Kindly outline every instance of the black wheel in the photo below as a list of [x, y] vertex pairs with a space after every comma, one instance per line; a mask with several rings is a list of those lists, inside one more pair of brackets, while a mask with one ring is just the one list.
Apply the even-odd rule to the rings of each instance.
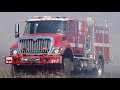
[[64, 72], [63, 73], [65, 78], [72, 78], [72, 75], [74, 74], [72, 74], [74, 66], [73, 62], [70, 62], [72, 61], [68, 58], [64, 58], [63, 63], [63, 68]]
[[83, 72], [84, 62], [86, 61], [82, 60], [78, 60], [80, 61], [76, 60], [78, 61], [74, 63], [74, 73], [77, 74], [79, 74], [82, 70]]
[[104, 69], [104, 64], [103, 60], [100, 60], [99, 58], [97, 65], [97, 67], [95, 68], [93, 68], [94, 74], [95, 72], [96, 77], [101, 77], [103, 75]]

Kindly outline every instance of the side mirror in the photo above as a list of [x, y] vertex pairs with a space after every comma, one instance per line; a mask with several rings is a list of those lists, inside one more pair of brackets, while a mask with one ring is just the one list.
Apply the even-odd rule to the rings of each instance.
[[82, 30], [81, 32], [82, 28], [82, 22], [78, 22], [78, 34], [81, 35], [82, 35]]
[[19, 36], [19, 24], [17, 24], [19, 23], [15, 24], [15, 38], [18, 38]]

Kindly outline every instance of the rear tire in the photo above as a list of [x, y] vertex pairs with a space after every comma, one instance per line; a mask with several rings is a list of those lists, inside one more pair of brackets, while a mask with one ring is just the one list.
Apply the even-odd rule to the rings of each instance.
[[104, 70], [104, 62], [100, 59], [99, 58], [97, 65], [97, 67], [95, 68], [93, 68], [93, 72], [94, 72], [96, 77], [100, 78], [103, 74]]

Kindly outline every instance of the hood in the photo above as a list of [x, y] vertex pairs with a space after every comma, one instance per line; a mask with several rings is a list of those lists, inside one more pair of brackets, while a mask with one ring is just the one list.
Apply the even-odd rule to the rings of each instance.
[[67, 35], [59, 34], [27, 34], [29, 35], [25, 35], [24, 37], [35, 36], [46, 36], [53, 37], [55, 42], [54, 46], [55, 44], [55, 46], [59, 43], [63, 43], [61, 42], [67, 40], [63, 38], [67, 37], [65, 36]]
[[[25, 37], [36, 36], [46, 36], [53, 37], [54, 38], [55, 44], [53, 45], [57, 45], [58, 43], [62, 43], [60, 42], [67, 40], [65, 39], [66, 35], [56, 34], [28, 34], [19, 38]], [[12, 45], [11, 48], [18, 48], [18, 44], [16, 43]]]
[[59, 37], [59, 38], [64, 36], [66, 35], [58, 34], [28, 34], [22, 37], [36, 36], [48, 36], [56, 38]]

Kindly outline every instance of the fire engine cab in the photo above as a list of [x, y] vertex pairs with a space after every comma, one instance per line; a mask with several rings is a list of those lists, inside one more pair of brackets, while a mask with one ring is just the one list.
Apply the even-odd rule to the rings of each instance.
[[11, 64], [15, 71], [19, 69], [18, 67], [28, 65], [51, 65], [49, 64], [57, 65], [62, 69], [63, 69], [65, 75], [70, 75], [71, 71], [78, 71], [85, 70], [91, 68], [97, 75], [101, 76], [103, 72], [104, 68], [104, 63], [110, 61], [109, 52], [109, 30], [108, 23], [105, 19], [101, 18], [86, 17], [86, 18], [82, 20], [78, 19], [74, 19], [65, 17], [39, 16], [34, 16], [29, 20], [25, 21], [26, 23], [25, 29], [23, 34], [24, 35], [20, 37], [19, 32], [19, 21], [15, 26], [15, 38], [18, 38], [17, 42], [11, 46], [10, 51], [10, 56], [6, 56], [5, 59], [5, 64]]

